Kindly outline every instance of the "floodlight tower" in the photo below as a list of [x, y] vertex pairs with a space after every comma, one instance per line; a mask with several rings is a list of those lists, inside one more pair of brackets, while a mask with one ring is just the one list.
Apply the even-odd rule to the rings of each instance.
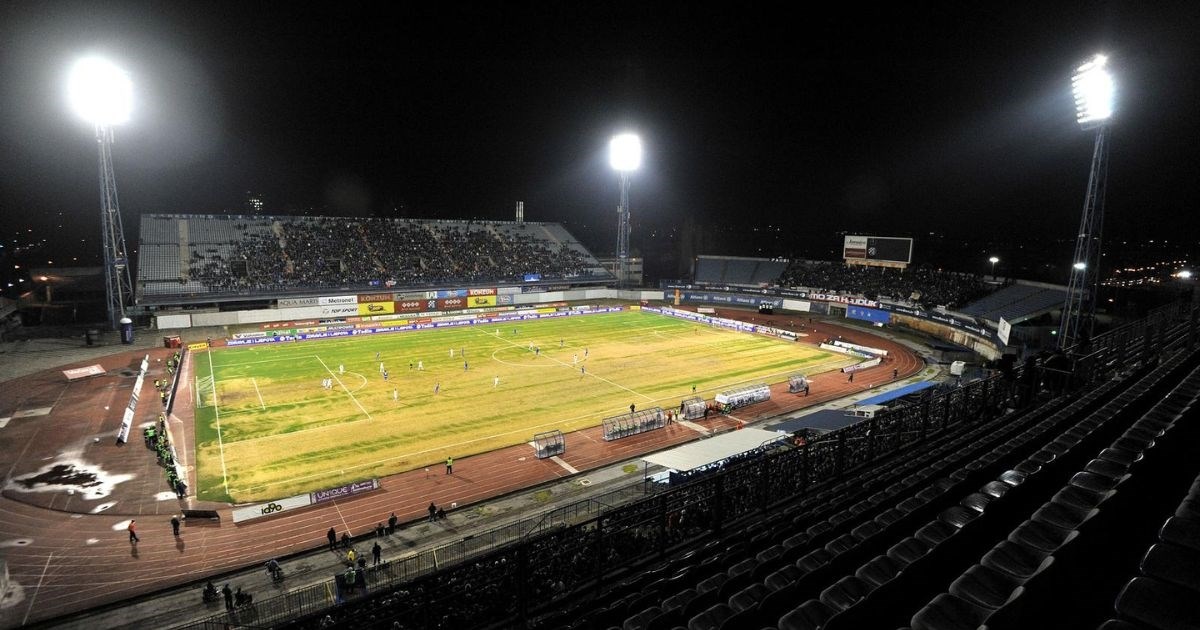
[[1058, 335], [1060, 348], [1067, 348], [1092, 335], [1100, 275], [1101, 259], [1101, 248], [1108, 155], [1108, 124], [1113, 113], [1115, 89], [1113, 79], [1107, 69], [1107, 57], [1098, 54], [1078, 68], [1072, 82], [1078, 122], [1083, 129], [1096, 129], [1096, 135], [1089, 179], [1073, 260], [1069, 284]]
[[130, 78], [125, 72], [106, 60], [95, 58], [86, 58], [77, 62], [71, 69], [68, 82], [68, 99], [76, 113], [93, 125], [99, 148], [99, 172], [102, 237], [108, 313], [111, 326], [116, 329], [125, 315], [125, 309], [132, 295], [132, 286], [112, 160], [113, 126], [128, 121], [132, 103], [132, 88]]
[[618, 208], [618, 236], [617, 247], [618, 269], [618, 289], [625, 289], [629, 272], [629, 238], [631, 229], [630, 222], [629, 197], [630, 174], [639, 168], [641, 160], [642, 150], [640, 139], [636, 134], [626, 133], [615, 136], [610, 142], [610, 164], [620, 175], [620, 204]]

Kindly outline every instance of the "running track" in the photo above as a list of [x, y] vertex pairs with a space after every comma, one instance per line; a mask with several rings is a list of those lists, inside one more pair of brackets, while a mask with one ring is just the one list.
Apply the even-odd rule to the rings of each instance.
[[[141, 442], [139, 424], [153, 421], [161, 407], [153, 393], [152, 380], [166, 376], [156, 359], [167, 360], [170, 350], [151, 350], [151, 366], [129, 444], [117, 448], [113, 438], [133, 386], [131, 375], [144, 353], [123, 353], [98, 360], [109, 374], [67, 384], [57, 368], [4, 383], [0, 396], [0, 419], [33, 409], [53, 408], [47, 415], [11, 419], [0, 431], [0, 464], [6, 472], [6, 485], [0, 496], [0, 548], [17, 591], [0, 609], [0, 627], [17, 627], [199, 580], [278, 557], [321, 547], [328, 527], [363, 535], [394, 511], [403, 523], [422, 519], [429, 501], [448, 506], [455, 501], [460, 508], [572, 474], [551, 460], [537, 460], [527, 444], [456, 460], [454, 476], [445, 475], [442, 466], [385, 477], [379, 491], [272, 518], [234, 526], [227, 506], [178, 501], [170, 493], [163, 474]], [[893, 367], [904, 378], [920, 371], [924, 363], [907, 348], [892, 341], [818, 320], [809, 326], [806, 318], [762, 315], [733, 310], [718, 314], [786, 328], [794, 320], [796, 330], [809, 334], [801, 342], [814, 344], [838, 334], [851, 341], [888, 350], [895, 361], [857, 373], [852, 384], [840, 372], [814, 376], [809, 398], [788, 394], [786, 382], [772, 385], [773, 400], [734, 412], [737, 421], [752, 421], [837, 399], [890, 381]], [[580, 473], [698, 438], [700, 434], [677, 423], [660, 430], [612, 442], [602, 441], [599, 427], [567, 435], [568, 453], [561, 458]], [[64, 453], [101, 468], [109, 475], [130, 475], [103, 499], [89, 500], [61, 489], [35, 493], [14, 492], [10, 481], [63, 458]], [[221, 525], [189, 524], [179, 539], [172, 538], [168, 521], [181, 508], [216, 509], [222, 514]], [[170, 418], [173, 435], [191, 445], [191, 389], [182, 386], [176, 408], [189, 416]], [[717, 416], [699, 423], [709, 430], [725, 431], [739, 424], [734, 419]], [[124, 524], [137, 518], [141, 543], [130, 545]], [[99, 503], [109, 506], [101, 513], [92, 513]], [[180, 384], [191, 382], [186, 371]]]

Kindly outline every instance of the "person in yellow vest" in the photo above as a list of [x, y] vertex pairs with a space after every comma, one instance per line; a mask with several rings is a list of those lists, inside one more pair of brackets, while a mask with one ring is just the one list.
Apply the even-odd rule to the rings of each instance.
[[453, 465], [453, 456], [448, 456], [446, 460], [446, 475], [452, 475], [453, 473], [452, 469]]
[[352, 547], [347, 554], [347, 559], [350, 565], [353, 566], [355, 562], [356, 556], [357, 554]]

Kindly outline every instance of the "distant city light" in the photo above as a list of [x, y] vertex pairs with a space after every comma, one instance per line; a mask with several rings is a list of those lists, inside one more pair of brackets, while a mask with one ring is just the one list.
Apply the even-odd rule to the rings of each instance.
[[101, 127], [128, 122], [132, 107], [132, 84], [128, 75], [109, 61], [97, 58], [86, 58], [77, 62], [70, 71], [68, 82], [68, 99], [75, 112], [85, 120]]
[[642, 149], [640, 138], [634, 134], [627, 133], [615, 136], [610, 142], [610, 163], [613, 169], [619, 171], [633, 171], [639, 169], [642, 155]]
[[1106, 68], [1107, 57], [1099, 54], [1078, 68], [1072, 80], [1072, 86], [1077, 112], [1077, 123], [1086, 127], [1101, 124], [1112, 116], [1115, 90], [1113, 80]]

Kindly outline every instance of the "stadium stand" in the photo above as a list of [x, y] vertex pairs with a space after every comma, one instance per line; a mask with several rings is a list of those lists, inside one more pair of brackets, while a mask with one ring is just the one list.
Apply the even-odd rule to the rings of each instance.
[[416, 575], [390, 576], [386, 565], [370, 573], [371, 592], [307, 615], [279, 627], [315, 628], [341, 624], [372, 628], [514, 627], [586, 629], [853, 628], [975, 628], [1086, 627], [1105, 622], [1107, 603], [1115, 601], [1117, 615], [1106, 627], [1196, 627], [1195, 566], [1180, 562], [1188, 556], [1169, 548], [1143, 553], [1149, 544], [1196, 549], [1197, 483], [1186, 489], [1200, 468], [1188, 450], [1196, 437], [1196, 402], [1200, 397], [1200, 351], [1196, 351], [1196, 310], [1177, 303], [1071, 350], [1068, 371], [1048, 369], [1069, 356], [1057, 355], [944, 392], [805, 443], [732, 463], [718, 473], [610, 509], [576, 524], [563, 524], [477, 558]]
[[951, 308], [967, 304], [987, 294], [992, 288], [976, 275], [943, 271], [923, 266], [911, 267], [905, 270], [847, 265], [841, 262], [793, 260], [776, 281], [780, 286], [809, 289], [819, 292], [858, 295], [874, 300], [880, 299], [921, 304], [929, 308], [940, 306]]
[[151, 304], [198, 298], [211, 299], [269, 292], [284, 295], [326, 290], [423, 287], [523, 281], [527, 274], [538, 274], [542, 281], [593, 283], [612, 278], [595, 258], [559, 224], [536, 223], [445, 221], [363, 218], [195, 215], [142, 215], [137, 286], [138, 302]]

